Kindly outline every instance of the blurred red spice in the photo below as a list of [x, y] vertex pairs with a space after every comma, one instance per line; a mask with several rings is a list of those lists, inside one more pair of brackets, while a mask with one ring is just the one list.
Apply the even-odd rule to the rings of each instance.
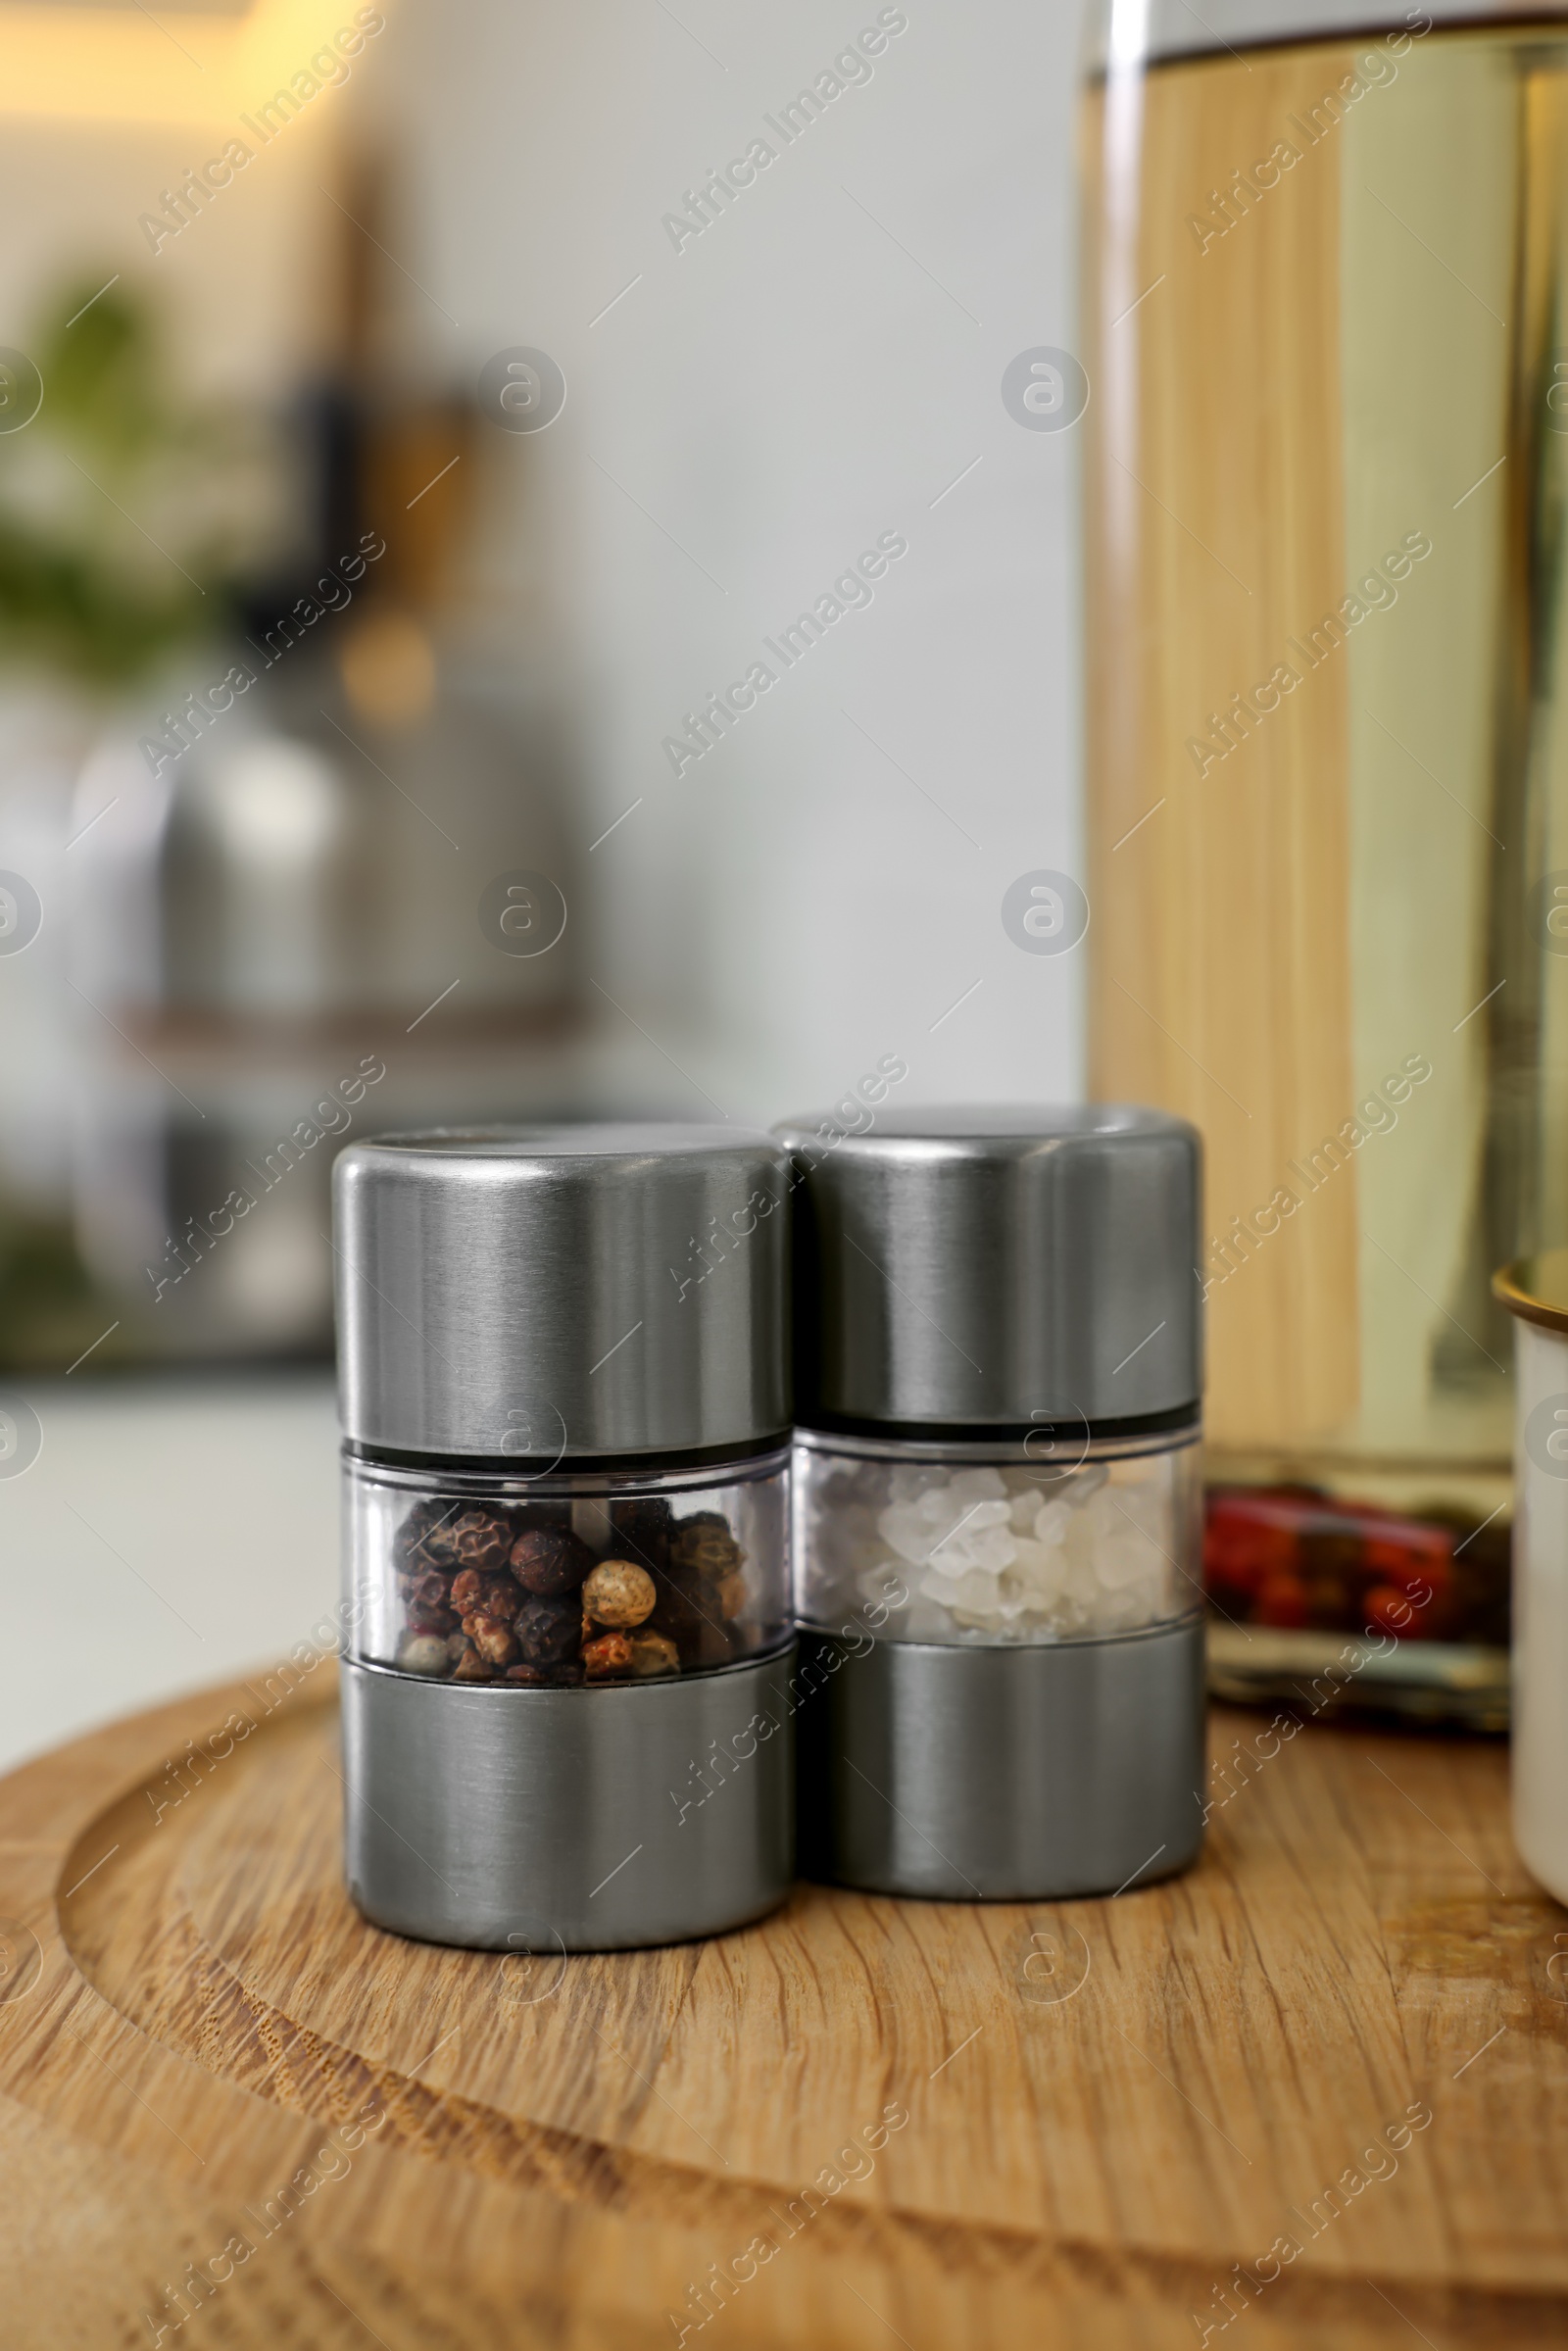
[[1404, 1639], [1507, 1644], [1509, 1529], [1496, 1521], [1476, 1522], [1456, 1512], [1405, 1515], [1300, 1485], [1210, 1488], [1206, 1496], [1204, 1581], [1217, 1609], [1234, 1620], [1278, 1628], [1373, 1632]]

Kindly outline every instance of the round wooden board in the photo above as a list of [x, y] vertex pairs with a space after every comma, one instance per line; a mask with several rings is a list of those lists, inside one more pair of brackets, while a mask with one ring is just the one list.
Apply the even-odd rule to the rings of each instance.
[[1508, 1843], [1502, 1749], [1314, 1728], [1284, 1743], [1258, 1716], [1219, 1714], [1208, 1848], [1194, 1874], [1108, 1901], [1028, 1906], [904, 1903], [805, 1886], [764, 1925], [707, 1944], [545, 1964], [413, 1945], [368, 1928], [348, 1903], [337, 1873], [342, 1788], [326, 1665], [284, 1700], [245, 1686], [183, 1701], [82, 1739], [5, 1780], [0, 1892], [8, 1969], [0, 2008], [0, 2303], [8, 2351], [108, 2351], [121, 2345], [302, 2346], [810, 2346], [812, 2351], [1192, 2346], [1243, 2325], [1250, 2346], [1547, 2345], [1568, 2327], [1568, 1916], [1530, 1886]]

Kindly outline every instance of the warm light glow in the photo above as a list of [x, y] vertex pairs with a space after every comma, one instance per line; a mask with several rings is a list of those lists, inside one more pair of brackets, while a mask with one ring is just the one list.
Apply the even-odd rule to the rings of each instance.
[[141, 10], [0, 5], [0, 114], [189, 126], [206, 131], [238, 130], [238, 117], [253, 110], [303, 69], [339, 28], [353, 24], [357, 0], [259, 0], [245, 17], [172, 13], [159, 24]]

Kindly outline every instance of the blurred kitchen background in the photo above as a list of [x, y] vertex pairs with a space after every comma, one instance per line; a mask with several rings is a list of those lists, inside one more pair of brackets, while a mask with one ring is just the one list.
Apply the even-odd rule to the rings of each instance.
[[[908, 1100], [1069, 1098], [1081, 1091], [1081, 957], [1020, 953], [1000, 918], [1007, 886], [1040, 868], [1079, 873], [1075, 433], [1020, 429], [1000, 389], [1016, 354], [1072, 342], [1071, 165], [1078, 11], [993, 0], [979, 13], [739, 0], [590, 0], [564, 12], [500, 0], [16, 6], [0, 4], [0, 1385], [36, 1416], [43, 1446], [27, 1475], [0, 1479], [12, 1662], [3, 1684], [0, 1762], [130, 1704], [277, 1654], [336, 1596], [327, 1174], [344, 1138], [416, 1123], [642, 1111], [763, 1122], [842, 1095], [883, 1054], [908, 1062]], [[727, 727], [703, 710], [760, 659], [782, 675]], [[858, 604], [832, 587], [877, 542], [907, 544]], [[721, 202], [710, 175], [762, 137], [776, 160]], [[822, 633], [789, 667], [763, 647], [814, 608]], [[67, 1676], [30, 1670], [60, 1648], [56, 1589], [76, 1593]], [[818, 115], [780, 113], [814, 85]]]

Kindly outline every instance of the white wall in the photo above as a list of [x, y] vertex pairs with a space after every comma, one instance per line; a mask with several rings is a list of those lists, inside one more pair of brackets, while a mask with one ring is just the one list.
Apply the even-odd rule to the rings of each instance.
[[[1077, 8], [909, 3], [907, 30], [705, 234], [676, 251], [661, 221], [710, 168], [740, 154], [778, 110], [878, 14], [857, 0], [798, 0], [786, 13], [751, 0], [583, 1], [566, 12], [486, 0], [401, 0], [366, 94], [407, 173], [396, 236], [411, 334], [457, 379], [508, 344], [542, 346], [565, 370], [569, 399], [559, 421], [539, 437], [486, 432], [494, 591], [510, 585], [526, 644], [564, 659], [585, 701], [589, 759], [580, 827], [585, 845], [642, 795], [644, 804], [592, 856], [593, 974], [732, 1114], [772, 1116], [842, 1090], [877, 1053], [905, 1054], [913, 1098], [1053, 1098], [1079, 1092], [1082, 958], [1025, 955], [1003, 934], [998, 907], [1007, 883], [1031, 867], [1079, 870], [1075, 435], [1022, 431], [999, 398], [1003, 367], [1022, 347], [1073, 343], [1071, 165]], [[907, 536], [908, 557], [710, 755], [676, 781], [660, 746], [697, 698], [740, 675], [771, 636], [884, 530]], [[543, 576], [509, 564], [507, 515], [524, 488], [549, 529]]]
[[[0, 342], [24, 341], [34, 300], [65, 265], [143, 270], [181, 326], [188, 379], [272, 392], [289, 382], [319, 325], [319, 262], [332, 236], [326, 106], [389, 141], [407, 175], [392, 243], [409, 284], [397, 362], [470, 383], [482, 361], [506, 344], [539, 344], [564, 368], [571, 395], [558, 425], [537, 439], [487, 434], [481, 582], [491, 648], [518, 678], [557, 676], [582, 699], [584, 846], [642, 795], [644, 805], [591, 856], [589, 966], [601, 983], [731, 1114], [773, 1117], [842, 1091], [879, 1053], [908, 1060], [908, 1098], [1061, 1096], [1079, 1087], [1082, 958], [1030, 957], [1004, 935], [1004, 888], [1038, 866], [1078, 868], [1073, 436], [1022, 432], [999, 396], [1002, 368], [1022, 347], [1072, 342], [1068, 211], [1076, 9], [913, 0], [870, 85], [849, 90], [720, 222], [677, 255], [660, 223], [705, 169], [737, 153], [877, 6], [823, 0], [401, 0], [353, 86], [322, 103], [155, 264], [138, 247], [134, 216], [201, 143], [180, 128], [13, 121], [0, 154], [0, 201], [26, 227], [0, 256]], [[0, 1678], [0, 1762], [134, 1703], [268, 1659], [306, 1633], [334, 1590], [332, 1406], [323, 1381], [39, 1395], [45, 1450], [0, 1494], [15, 1655]], [[675, 781], [660, 742], [695, 698], [739, 673], [882, 530], [908, 536], [870, 609], [848, 614], [723, 747]], [[605, 1080], [647, 1094], [681, 1083], [654, 1045], [606, 1005]], [[87, 1595], [69, 1687], [37, 1669], [52, 1641], [37, 1562]], [[598, 326], [589, 323], [627, 280], [642, 279]]]
[[[712, 166], [742, 153], [777, 112], [879, 13], [850, 0], [798, 0], [786, 13], [747, 0], [581, 0], [567, 11], [515, 0], [389, 0], [387, 27], [355, 71], [155, 264], [142, 252], [134, 218], [202, 144], [195, 129], [12, 122], [0, 181], [29, 231], [0, 269], [0, 308], [21, 335], [37, 290], [71, 261], [137, 274], [167, 294], [188, 380], [279, 389], [320, 337], [321, 268], [336, 232], [329, 149], [346, 131], [387, 147], [403, 181], [390, 242], [404, 305], [392, 369], [468, 384], [498, 347], [536, 343], [557, 357], [570, 389], [561, 420], [537, 438], [486, 430], [479, 465], [489, 528], [477, 591], [502, 666], [561, 683], [580, 710], [586, 765], [577, 827], [583, 849], [641, 795], [643, 804], [590, 857], [579, 911], [596, 979], [731, 1114], [771, 1117], [840, 1091], [880, 1053], [910, 1061], [909, 1097], [1055, 1097], [1079, 1091], [1082, 958], [1026, 956], [1002, 932], [998, 906], [1008, 881], [1036, 866], [1079, 870], [1074, 435], [1022, 431], [1001, 405], [1002, 368], [1024, 346], [1073, 343], [1070, 200], [1077, 6], [909, 1], [907, 30], [706, 233], [677, 253], [661, 221]], [[905, 533], [909, 554], [717, 748], [677, 781], [660, 746], [696, 699], [730, 680], [881, 531]], [[654, 1047], [600, 996], [606, 1082], [641, 1092], [683, 1082]]]

